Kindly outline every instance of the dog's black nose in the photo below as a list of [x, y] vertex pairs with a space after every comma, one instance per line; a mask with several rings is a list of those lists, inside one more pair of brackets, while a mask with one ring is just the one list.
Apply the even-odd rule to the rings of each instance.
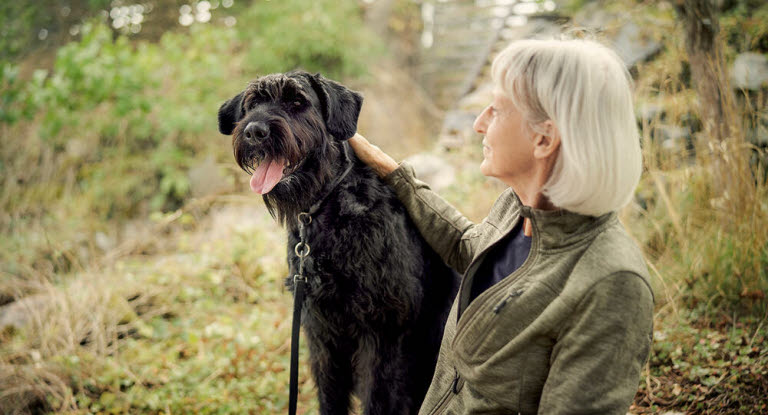
[[244, 134], [246, 139], [253, 140], [260, 140], [266, 138], [269, 134], [269, 128], [267, 124], [262, 122], [250, 122], [244, 130]]

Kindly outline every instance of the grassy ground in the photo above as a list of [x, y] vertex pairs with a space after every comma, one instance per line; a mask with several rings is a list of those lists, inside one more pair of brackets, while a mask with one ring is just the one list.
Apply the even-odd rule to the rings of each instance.
[[[249, 194], [243, 173], [234, 169], [226, 140], [215, 131], [216, 106], [257, 73], [280, 67], [282, 59], [328, 63], [327, 71], [371, 90], [363, 133], [376, 140], [379, 121], [406, 107], [408, 128], [377, 140], [385, 149], [400, 156], [430, 148], [430, 125], [419, 125], [416, 113], [398, 97], [410, 93], [394, 88], [391, 73], [366, 75], [358, 70], [374, 61], [344, 53], [367, 37], [321, 23], [344, 21], [349, 28], [359, 12], [327, 1], [306, 11], [321, 25], [289, 39], [273, 28], [193, 28], [187, 33], [170, 33], [156, 44], [131, 45], [96, 26], [79, 42], [62, 49], [49, 73], [29, 73], [5, 64], [1, 69], [0, 137], [0, 303], [21, 322], [0, 326], [0, 413], [285, 413], [287, 395], [291, 297], [282, 285], [286, 270], [283, 232], [266, 212], [260, 199]], [[665, 45], [659, 56], [638, 68], [637, 105], [654, 104], [663, 110], [642, 121], [645, 170], [635, 202], [620, 215], [646, 255], [657, 300], [654, 345], [631, 411], [649, 414], [671, 409], [692, 413], [763, 413], [768, 411], [768, 353], [763, 345], [768, 335], [768, 274], [768, 192], [765, 181], [765, 154], [745, 144], [747, 132], [767, 116], [765, 92], [738, 95], [744, 135], [724, 144], [710, 142], [697, 126], [696, 95], [687, 76], [680, 32], [669, 9], [655, 3], [626, 2]], [[441, 193], [475, 221], [481, 219], [502, 188], [478, 173], [479, 149], [469, 146], [444, 157], [457, 168], [458, 181]], [[742, 50], [768, 51], [768, 29], [761, 18], [768, 10], [762, 5], [752, 14], [737, 10], [722, 19], [730, 57]], [[188, 172], [209, 158], [219, 185], [213, 192], [195, 193]], [[304, 348], [301, 369], [299, 413], [318, 412]], [[299, 16], [284, 14], [287, 3], [243, 11], [244, 15], [281, 25]], [[664, 146], [661, 139], [663, 125], [693, 127], [690, 145]], [[261, 61], [250, 45], [277, 42], [286, 54]], [[321, 50], [306, 48], [307, 34], [335, 40]], [[743, 192], [723, 192], [720, 181], [739, 182]], [[407, 131], [419, 131], [407, 144], [395, 140]]]

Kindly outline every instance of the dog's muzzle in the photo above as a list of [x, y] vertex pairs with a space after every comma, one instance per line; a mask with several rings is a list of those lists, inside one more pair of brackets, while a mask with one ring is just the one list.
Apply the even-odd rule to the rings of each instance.
[[246, 140], [254, 143], [258, 141], [262, 140], [269, 136], [270, 130], [268, 125], [263, 122], [258, 121], [256, 122], [251, 122], [247, 125], [243, 131], [244, 136]]

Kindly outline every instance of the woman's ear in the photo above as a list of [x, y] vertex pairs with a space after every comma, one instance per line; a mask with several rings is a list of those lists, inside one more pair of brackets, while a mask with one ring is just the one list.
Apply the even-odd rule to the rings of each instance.
[[557, 154], [561, 143], [559, 131], [553, 121], [548, 120], [538, 124], [534, 137], [534, 157], [540, 159], [545, 159]]

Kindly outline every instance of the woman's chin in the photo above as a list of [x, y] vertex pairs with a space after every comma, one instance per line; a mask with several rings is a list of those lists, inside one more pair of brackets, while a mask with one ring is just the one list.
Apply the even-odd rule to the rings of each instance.
[[481, 163], [480, 168], [479, 167], [481, 174], [482, 174], [487, 177], [491, 177], [491, 171], [490, 164], [487, 160], [483, 160]]

